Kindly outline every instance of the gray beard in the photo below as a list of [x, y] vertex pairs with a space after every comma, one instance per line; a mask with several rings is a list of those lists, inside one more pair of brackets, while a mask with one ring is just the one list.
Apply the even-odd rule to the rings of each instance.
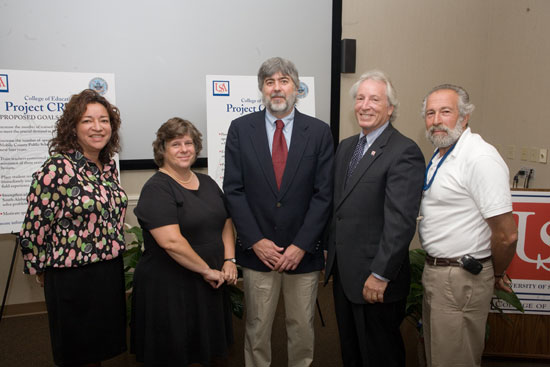
[[293, 108], [296, 101], [296, 97], [293, 95], [291, 95], [286, 98], [285, 97], [285, 102], [278, 104], [273, 103], [272, 100], [268, 100], [265, 96], [262, 95], [262, 101], [266, 107], [271, 113], [276, 112], [287, 112], [291, 110]]
[[[464, 130], [462, 126], [462, 119], [458, 120], [454, 129], [450, 129], [442, 125], [437, 127], [433, 126], [428, 130], [426, 132], [426, 138], [437, 148], [445, 148], [450, 146], [454, 144], [460, 137]], [[448, 134], [444, 136], [436, 135], [438, 136], [433, 135], [434, 130], [444, 131]]]

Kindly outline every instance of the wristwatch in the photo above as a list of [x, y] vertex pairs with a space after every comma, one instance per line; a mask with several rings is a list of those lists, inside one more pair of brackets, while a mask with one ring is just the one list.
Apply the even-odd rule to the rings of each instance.
[[236, 264], [236, 259], [234, 258], [228, 258], [224, 259], [224, 262], [229, 261], [235, 264]]

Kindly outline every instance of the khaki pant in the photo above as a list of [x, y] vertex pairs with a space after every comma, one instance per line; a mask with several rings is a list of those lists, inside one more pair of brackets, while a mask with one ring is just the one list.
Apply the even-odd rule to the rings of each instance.
[[291, 274], [274, 272], [260, 272], [245, 268], [243, 272], [246, 312], [245, 343], [245, 366], [250, 367], [267, 367], [271, 365], [271, 331], [281, 289], [282, 290], [285, 306], [285, 320], [288, 339], [288, 366], [295, 367], [307, 367], [312, 364], [314, 347], [314, 322], [315, 304], [319, 279], [319, 271], [302, 274]]
[[484, 348], [486, 322], [494, 287], [493, 267], [491, 261], [486, 261], [479, 275], [474, 275], [459, 267], [425, 265], [422, 280], [424, 289], [423, 306], [423, 329], [428, 367], [453, 366], [465, 366], [469, 367], [480, 366], [482, 353]]

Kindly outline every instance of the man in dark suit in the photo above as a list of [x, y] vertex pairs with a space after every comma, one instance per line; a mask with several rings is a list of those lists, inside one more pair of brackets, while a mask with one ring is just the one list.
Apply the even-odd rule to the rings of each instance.
[[318, 119], [302, 114], [294, 108], [299, 84], [298, 73], [293, 63], [281, 58], [271, 58], [264, 62], [258, 71], [258, 83], [265, 109], [233, 120], [229, 129], [226, 143], [224, 189], [230, 213], [237, 230], [236, 260], [243, 268], [246, 314], [245, 347], [245, 364], [249, 367], [271, 366], [271, 329], [281, 289], [284, 297], [288, 340], [288, 366], [310, 366], [312, 362], [314, 341], [313, 320], [320, 272], [324, 264], [320, 238], [330, 213], [333, 178], [333, 141], [329, 126]]
[[395, 118], [398, 103], [390, 80], [380, 71], [375, 70], [365, 73], [352, 88], [351, 93], [355, 101], [355, 114], [362, 133], [343, 140], [338, 147], [335, 160], [335, 178], [333, 212], [327, 239], [327, 260], [325, 281], [334, 275], [333, 288], [337, 320], [344, 366], [405, 366], [405, 351], [399, 328], [405, 314], [405, 306], [410, 284], [410, 274], [408, 248], [415, 232], [422, 189], [425, 164], [423, 156], [417, 144], [397, 131], [391, 123]]

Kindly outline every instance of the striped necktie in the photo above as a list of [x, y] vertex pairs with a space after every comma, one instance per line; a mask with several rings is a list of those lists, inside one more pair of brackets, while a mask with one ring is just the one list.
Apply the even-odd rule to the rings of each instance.
[[366, 139], [366, 135], [364, 135], [364, 136], [360, 138], [356, 146], [349, 165], [347, 173], [347, 179], [349, 179], [357, 166], [363, 155], [365, 146], [367, 141]]

